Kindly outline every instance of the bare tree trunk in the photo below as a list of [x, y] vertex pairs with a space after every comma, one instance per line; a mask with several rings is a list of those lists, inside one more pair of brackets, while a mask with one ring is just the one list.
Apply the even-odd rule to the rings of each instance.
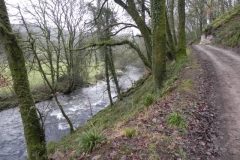
[[66, 120], [70, 128], [70, 133], [73, 133], [74, 131], [74, 129], [71, 121], [67, 115], [66, 115], [65, 111], [64, 111], [62, 106], [58, 99], [56, 94], [55, 93], [54, 98], [62, 114]]
[[232, 7], [232, 0], [228, 0], [229, 11]]
[[177, 43], [177, 38], [176, 34], [175, 25], [174, 10], [174, 4], [175, 0], [170, 0], [170, 21], [169, 22], [171, 29], [172, 32], [174, 43], [176, 46], [178, 42]]
[[13, 86], [18, 99], [19, 103], [20, 112], [24, 129], [24, 135], [26, 140], [29, 159], [34, 160], [46, 160], [47, 158], [46, 146], [44, 130], [40, 123], [36, 108], [30, 91], [29, 83], [23, 53], [19, 46], [16, 38], [12, 31], [9, 20], [4, 0], [0, 0], [0, 36], [1, 42], [4, 47], [4, 50], [7, 55], [8, 61], [12, 76], [13, 80]]
[[114, 81], [117, 91], [118, 97], [121, 101], [122, 100], [122, 96], [118, 81], [116, 72], [115, 67], [113, 60], [112, 51], [111, 47], [109, 47], [109, 48], [108, 52], [109, 50], [108, 56], [109, 60], [109, 64], [110, 70], [112, 74]]
[[218, 1], [220, 5], [221, 12], [219, 16], [224, 13], [225, 13], [225, 9], [224, 0], [218, 0]]
[[176, 50], [175, 47], [173, 40], [173, 37], [172, 36], [170, 27], [167, 15], [166, 13], [166, 27], [167, 35], [167, 39], [171, 53], [171, 56], [175, 59]]
[[146, 17], [145, 10], [145, 0], [141, 0], [141, 15], [144, 22], [145, 22]]

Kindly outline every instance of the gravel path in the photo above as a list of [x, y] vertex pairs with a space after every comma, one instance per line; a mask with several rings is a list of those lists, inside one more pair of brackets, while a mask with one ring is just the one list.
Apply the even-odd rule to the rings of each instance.
[[219, 117], [220, 127], [224, 134], [224, 138], [221, 143], [222, 144], [221, 149], [222, 147], [222, 155], [219, 159], [226, 160], [240, 160], [240, 55], [234, 52], [220, 48], [215, 47], [208, 45], [197, 45], [192, 47], [197, 50], [197, 54], [204, 59], [207, 59], [209, 63], [213, 64], [218, 81], [218, 87], [219, 93], [214, 93], [218, 99], [221, 104], [220, 105], [222, 112]]

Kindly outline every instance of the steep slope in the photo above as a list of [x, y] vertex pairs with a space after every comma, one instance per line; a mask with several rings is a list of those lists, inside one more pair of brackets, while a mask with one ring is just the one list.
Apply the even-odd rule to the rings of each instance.
[[212, 44], [222, 45], [231, 47], [238, 48], [240, 47], [240, 5], [236, 5], [231, 11], [224, 14], [215, 20], [204, 30], [205, 36], [207, 38], [211, 41]]
[[[218, 137], [218, 130], [214, 122], [217, 115], [216, 107], [209, 106], [207, 100], [214, 101], [208, 98], [212, 96], [213, 83], [215, 79], [211, 77], [212, 71], [209, 71], [210, 66], [203, 62], [198, 63], [196, 57], [189, 52], [188, 58], [176, 63], [171, 63], [168, 67], [168, 77], [162, 90], [156, 92], [154, 88], [152, 76], [138, 82], [135, 87], [126, 92], [123, 100], [115, 103], [113, 107], [108, 107], [97, 114], [83, 126], [77, 129], [75, 133], [65, 136], [58, 142], [50, 142], [48, 145], [49, 158], [56, 160], [68, 160], [70, 159], [87, 160], [126, 159], [124, 160], [140, 159], [167, 159], [171, 160], [178, 159], [215, 159], [219, 156], [220, 146], [215, 143], [214, 137]], [[97, 145], [91, 149], [92, 144]], [[102, 136], [106, 138], [102, 142]], [[90, 153], [86, 153], [89, 149]]]

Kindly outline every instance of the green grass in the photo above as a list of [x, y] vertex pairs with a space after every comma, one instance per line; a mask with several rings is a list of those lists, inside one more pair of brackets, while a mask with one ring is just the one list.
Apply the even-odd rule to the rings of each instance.
[[124, 129], [124, 131], [125, 136], [126, 136], [130, 138], [135, 137], [133, 136], [137, 135], [137, 131], [135, 129], [131, 128], [128, 128]]
[[87, 153], [91, 153], [94, 148], [98, 145], [104, 142], [105, 140], [105, 139], [102, 133], [95, 128], [93, 128], [87, 131], [85, 131], [80, 134], [78, 139], [77, 140], [79, 143], [79, 145], [78, 145], [82, 151]]
[[167, 115], [167, 124], [171, 127], [177, 126], [179, 129], [183, 129], [186, 128], [186, 123], [184, 118], [182, 114], [181, 116], [181, 114], [177, 112], [172, 112], [174, 113], [169, 113], [171, 114]]
[[144, 104], [147, 106], [151, 105], [152, 103], [153, 105], [154, 100], [154, 96], [151, 94], [146, 94], [145, 100]]
[[204, 31], [206, 33], [214, 35], [214, 44], [218, 44], [233, 47], [240, 47], [240, 22], [239, 24], [240, 16], [240, 4], [236, 6], [232, 9], [232, 10], [226, 13], [225, 13], [215, 20], [209, 25], [207, 27]]
[[[37, 101], [43, 100], [44, 99], [48, 97], [48, 91], [46, 87], [45, 86], [44, 80], [41, 74], [38, 70], [38, 69], [37, 65], [32, 66], [28, 65], [26, 65], [28, 73], [28, 78], [30, 86], [30, 90], [32, 91], [34, 99]], [[7, 108], [15, 107], [17, 104], [17, 100], [14, 92], [13, 89], [12, 83], [10, 83], [10, 85], [6, 87], [1, 87], [0, 90], [0, 100], [1, 98], [0, 107], [0, 111]], [[9, 77], [8, 81], [12, 82], [10, 70], [9, 68], [5, 68], [4, 71], [4, 76]], [[43, 65], [43, 68], [45, 72], [49, 73], [50, 71], [49, 67], [48, 67], [45, 65]], [[48, 80], [50, 80], [50, 75], [47, 75]], [[31, 67], [31, 71], [30, 69]]]
[[[146, 94], [152, 95], [155, 90], [154, 84], [152, 76], [149, 76], [138, 81], [135, 86], [127, 91], [127, 93], [131, 93], [126, 97], [124, 97], [122, 101], [115, 102], [113, 106], [109, 106], [104, 109], [97, 114], [84, 125], [78, 128], [73, 134], [65, 136], [56, 144], [54, 149], [48, 145], [48, 152], [58, 149], [64, 152], [75, 148], [78, 144], [76, 139], [78, 139], [80, 134], [92, 128], [93, 127], [98, 128], [99, 132], [100, 132], [107, 128], [114, 128], [118, 122], [124, 122], [137, 115], [140, 111], [146, 107], [145, 103], [146, 99]], [[186, 58], [180, 61], [175, 63], [168, 67], [168, 79], [165, 80], [164, 87], [158, 92], [156, 97], [155, 95], [155, 100], [160, 100], [162, 96], [170, 91], [172, 86], [180, 72], [180, 71], [185, 65], [188, 59]], [[137, 87], [137, 84], [143, 84], [139, 87]]]
[[180, 89], [184, 91], [193, 92], [195, 93], [196, 91], [194, 89], [194, 80], [192, 79], [187, 79], [187, 80], [182, 82], [181, 87]]
[[[45, 99], [49, 97], [49, 90], [47, 85], [46, 85], [41, 73], [37, 64], [31, 65], [33, 64], [26, 64], [28, 74], [28, 78], [30, 86], [30, 89], [33, 95], [33, 97], [36, 101], [40, 101]], [[17, 105], [17, 101], [14, 93], [13, 90], [12, 84], [8, 85], [10, 86], [4, 87], [0, 87], [0, 111], [4, 109], [14, 107]], [[102, 63], [98, 65], [90, 65], [88, 69], [89, 71], [89, 75], [90, 83], [96, 83], [97, 79], [96, 81], [95, 75], [99, 74], [102, 69], [103, 71], [103, 65]], [[51, 72], [50, 67], [46, 64], [42, 64], [43, 69], [46, 74], [47, 79], [51, 82]], [[4, 71], [4, 77], [9, 77], [8, 81], [12, 81], [11, 76], [10, 69], [6, 67], [7, 68], [1, 69], [1, 66], [0, 69], [3, 73]], [[60, 63], [60, 76], [66, 74], [67, 69], [66, 64], [62, 63]], [[59, 90], [64, 90], [63, 88], [59, 88]], [[52, 66], [56, 69], [56, 65]]]

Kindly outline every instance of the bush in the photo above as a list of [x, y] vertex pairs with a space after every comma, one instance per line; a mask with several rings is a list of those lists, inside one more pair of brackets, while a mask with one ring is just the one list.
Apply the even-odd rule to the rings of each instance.
[[91, 153], [94, 148], [99, 144], [105, 141], [105, 139], [102, 133], [98, 131], [95, 129], [90, 129], [92, 130], [82, 132], [80, 135], [79, 140], [78, 138], [79, 142], [79, 145], [82, 150], [88, 153]]
[[172, 112], [174, 113], [170, 113], [167, 117], [167, 124], [171, 127], [176, 126], [180, 129], [184, 129], [186, 126], [186, 124], [183, 116], [176, 112]]

